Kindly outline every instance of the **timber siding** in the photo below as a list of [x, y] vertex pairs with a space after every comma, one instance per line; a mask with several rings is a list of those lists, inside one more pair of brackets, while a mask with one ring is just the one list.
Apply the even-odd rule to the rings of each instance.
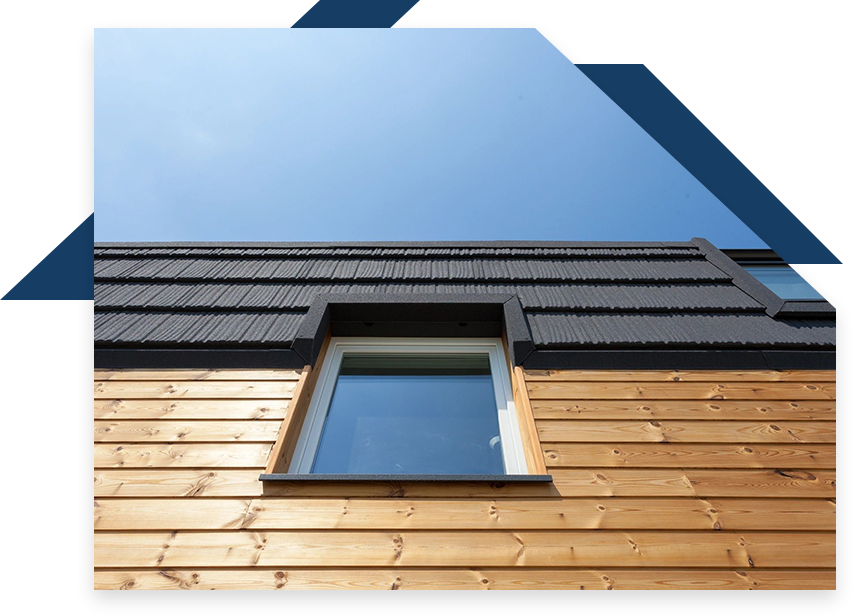
[[404, 589], [833, 589], [835, 585], [835, 371], [697, 371], [693, 372], [525, 371], [526, 388], [545, 462], [554, 484], [485, 485], [426, 483], [284, 483], [263, 485], [260, 481], [298, 381], [299, 370], [96, 371], [94, 374], [94, 505], [95, 587], [105, 589], [244, 589], [355, 588]]

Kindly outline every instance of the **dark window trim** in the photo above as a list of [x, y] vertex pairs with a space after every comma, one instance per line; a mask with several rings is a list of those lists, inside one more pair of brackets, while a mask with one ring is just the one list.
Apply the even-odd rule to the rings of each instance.
[[432, 474], [300, 474], [275, 473], [269, 474], [264, 473], [259, 475], [259, 480], [273, 482], [402, 482], [438, 482], [469, 483], [488, 483], [498, 486], [504, 483], [552, 483], [552, 476], [548, 475], [454, 475]]
[[324, 339], [329, 332], [334, 336], [449, 337], [499, 337], [505, 330], [512, 366], [521, 365], [526, 356], [535, 350], [528, 324], [516, 295], [502, 294], [479, 295], [434, 293], [403, 296], [396, 294], [333, 293], [317, 295], [302, 322], [292, 345], [293, 350], [303, 358], [305, 364], [315, 365]]
[[756, 278], [743, 268], [743, 266], [763, 264], [768, 265], [788, 265], [772, 251], [752, 250], [732, 250], [722, 251], [704, 238], [693, 238], [692, 242], [702, 251], [708, 261], [730, 276], [734, 285], [760, 303], [765, 306], [767, 314], [773, 317], [820, 316], [835, 316], [835, 309], [828, 301], [802, 300], [790, 300], [781, 298]]

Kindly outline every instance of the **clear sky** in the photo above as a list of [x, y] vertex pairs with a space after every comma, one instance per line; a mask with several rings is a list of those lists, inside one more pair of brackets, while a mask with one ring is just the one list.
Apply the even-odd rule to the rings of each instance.
[[235, 241], [434, 240], [685, 240], [701, 235], [723, 248], [765, 246], [758, 238], [534, 29], [406, 29], [338, 30], [284, 29], [280, 30], [97, 30], [95, 40], [95, 241], [231, 240]]

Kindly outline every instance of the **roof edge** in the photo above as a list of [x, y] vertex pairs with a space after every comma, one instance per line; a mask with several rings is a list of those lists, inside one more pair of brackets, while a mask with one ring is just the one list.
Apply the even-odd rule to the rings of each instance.
[[95, 249], [123, 248], [181, 248], [255, 248], [259, 249], [290, 248], [465, 248], [627, 248], [637, 249], [650, 248], [681, 248], [696, 249], [695, 245], [690, 241], [676, 242], [629, 242], [607, 241], [564, 241], [485, 240], [481, 241], [386, 241], [364, 242], [360, 241], [318, 242], [272, 242], [204, 241], [174, 242], [170, 241], [158, 242], [94, 242]]

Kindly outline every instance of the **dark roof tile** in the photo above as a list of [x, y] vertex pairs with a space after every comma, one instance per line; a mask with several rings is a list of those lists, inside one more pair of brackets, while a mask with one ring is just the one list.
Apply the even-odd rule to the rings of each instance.
[[763, 314], [618, 314], [530, 313], [528, 317], [535, 344], [543, 348], [567, 348], [581, 346], [616, 346], [620, 347], [681, 346], [770, 347], [835, 346], [836, 330], [834, 321], [820, 320], [807, 321], [797, 320], [777, 320]]
[[452, 293], [518, 295], [536, 344], [540, 348], [684, 347], [826, 348], [835, 346], [835, 327], [833, 319], [788, 320], [774, 317], [760, 290], [739, 284], [706, 257], [712, 249], [699, 240], [694, 243], [574, 243], [532, 242], [289, 244], [277, 243], [95, 244], [95, 341], [100, 346], [231, 346], [288, 347], [305, 313], [318, 294], [339, 293], [416, 295]]

